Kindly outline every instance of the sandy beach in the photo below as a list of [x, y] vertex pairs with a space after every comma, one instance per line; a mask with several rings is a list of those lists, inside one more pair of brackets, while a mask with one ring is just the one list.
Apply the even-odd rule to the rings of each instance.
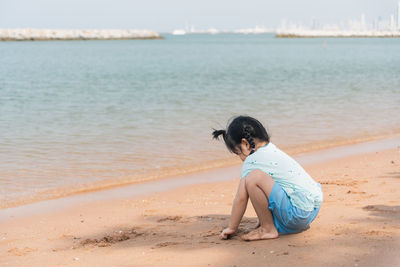
[[[219, 239], [219, 233], [228, 224], [231, 207], [238, 181], [239, 173], [234, 177], [222, 178], [218, 181], [178, 186], [167, 191], [127, 197], [79, 201], [43, 212], [31, 212], [3, 217], [0, 221], [0, 266], [290, 266], [400, 266], [400, 146], [392, 149], [381, 149], [329, 159], [316, 163], [304, 164], [305, 169], [323, 186], [324, 202], [319, 214], [309, 230], [298, 234], [281, 236], [274, 240], [250, 242], [241, 241], [238, 235], [226, 241]], [[256, 215], [249, 201], [239, 235], [255, 227]], [[235, 166], [224, 172], [214, 170], [202, 175], [233, 175], [241, 166]]]

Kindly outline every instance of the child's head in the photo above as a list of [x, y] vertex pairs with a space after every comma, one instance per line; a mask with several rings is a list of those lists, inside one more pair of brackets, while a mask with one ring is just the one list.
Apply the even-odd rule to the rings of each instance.
[[219, 136], [222, 135], [228, 150], [240, 156], [243, 161], [242, 155], [244, 154], [244, 158], [255, 151], [256, 144], [260, 142], [266, 142], [268, 143], [270, 139], [264, 126], [257, 120], [251, 117], [245, 116], [238, 116], [231, 121], [228, 126], [226, 130], [214, 130], [212, 134], [214, 139], [218, 139]]

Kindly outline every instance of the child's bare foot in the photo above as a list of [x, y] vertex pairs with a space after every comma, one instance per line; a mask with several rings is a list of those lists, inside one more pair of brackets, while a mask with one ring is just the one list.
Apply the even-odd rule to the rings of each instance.
[[241, 239], [247, 241], [261, 240], [268, 239], [273, 239], [278, 237], [279, 235], [275, 227], [272, 230], [268, 231], [265, 229], [261, 227], [258, 228], [252, 231], [247, 234], [241, 236]]

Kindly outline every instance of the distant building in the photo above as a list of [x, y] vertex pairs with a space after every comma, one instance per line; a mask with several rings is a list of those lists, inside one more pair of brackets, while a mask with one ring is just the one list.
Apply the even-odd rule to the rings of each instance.
[[391, 31], [395, 31], [396, 29], [395, 20], [394, 15], [391, 15], [390, 18], [390, 29]]
[[316, 19], [312, 19], [312, 24], [311, 29], [314, 30], [319, 30], [320, 28], [320, 24], [318, 20]]
[[400, 1], [398, 2], [397, 11], [397, 30], [400, 31]]
[[366, 21], [365, 14], [362, 14], [361, 17], [361, 29], [362, 31], [366, 31], [367, 30], [366, 25]]
[[380, 16], [370, 21], [367, 21], [365, 13], [360, 15], [359, 19], [350, 19], [345, 22], [341, 22], [338, 24], [333, 23], [329, 24], [322, 24], [315, 18], [311, 20], [311, 25], [308, 27], [298, 23], [294, 23], [290, 21], [282, 20], [280, 28], [277, 29], [278, 35], [291, 37], [302, 36], [308, 36], [312, 37], [321, 36], [336, 36], [349, 37], [353, 36], [380, 37], [393, 37], [400, 38], [400, 0], [397, 0], [398, 3], [394, 11], [389, 17], [382, 17]]

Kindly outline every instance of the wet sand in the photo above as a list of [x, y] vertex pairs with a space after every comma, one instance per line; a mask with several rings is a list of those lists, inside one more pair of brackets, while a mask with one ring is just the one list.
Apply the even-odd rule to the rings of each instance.
[[[2, 210], [17, 207], [24, 206], [25, 211], [39, 210], [47, 203], [54, 203], [50, 200], [61, 198], [76, 201], [81, 201], [73, 196], [101, 191], [100, 195], [96, 194], [96, 198], [106, 196], [111, 189], [116, 189], [118, 196], [123, 190], [125, 196], [133, 196], [125, 193], [129, 190], [137, 191], [144, 189], [139, 184], [146, 184], [146, 192], [151, 191], [147, 184], [152, 184], [159, 181], [168, 180], [163, 186], [171, 188], [171, 181], [178, 177], [186, 184], [190, 177], [196, 177], [196, 183], [206, 180], [215, 181], [217, 177], [227, 177], [226, 171], [233, 174], [229, 176], [235, 176], [240, 165], [240, 159], [227, 152], [223, 145], [224, 153], [217, 159], [211, 159], [204, 155], [197, 156], [197, 164], [182, 163], [181, 159], [174, 159], [175, 165], [147, 170], [137, 171], [138, 163], [134, 161], [120, 170], [128, 175], [123, 175], [114, 169], [121, 163], [112, 161], [103, 164], [101, 169], [96, 169], [94, 174], [82, 174], [86, 168], [91, 166], [91, 163], [81, 162], [81, 167], [69, 166], [63, 161], [64, 167], [54, 165], [41, 167], [42, 172], [33, 171], [28, 167], [24, 170], [25, 174], [33, 174], [23, 177], [9, 169], [6, 165], [1, 168], [0, 177], [4, 178], [0, 184], [0, 221], [3, 216]], [[400, 141], [400, 129], [396, 132], [376, 135], [360, 136], [346, 139], [326, 140], [322, 142], [316, 141], [306, 144], [301, 144], [294, 146], [278, 146], [285, 152], [293, 156], [303, 164], [309, 164], [343, 156], [367, 152], [372, 149], [394, 148]], [[94, 181], [89, 181], [98, 175], [100, 177], [107, 172], [107, 178]], [[43, 184], [53, 181], [58, 180], [48, 187]], [[41, 202], [39, 206], [30, 204]], [[233, 165], [235, 172], [231, 173]], [[68, 178], [63, 174], [68, 173]], [[170, 154], [171, 159], [175, 157]]]
[[[99, 192], [95, 195], [81, 194], [79, 199], [46, 209], [42, 207], [42, 212], [25, 213], [23, 209], [5, 212], [0, 224], [0, 266], [7, 266], [289, 266], [395, 266], [400, 264], [400, 147], [389, 149], [381, 146], [367, 150], [362, 150], [362, 154], [343, 154], [316, 162], [310, 161], [303, 163], [305, 168], [322, 186], [324, 193], [324, 202], [319, 215], [308, 230], [298, 234], [282, 236], [274, 240], [250, 242], [241, 241], [237, 235], [228, 241], [218, 239], [219, 232], [228, 224], [232, 202], [239, 178], [227, 177], [236, 172], [237, 166], [225, 172], [221, 171], [204, 173], [212, 182], [189, 184], [167, 188], [153, 193], [130, 195], [125, 191], [118, 191], [120, 196], [104, 197], [108, 192]], [[255, 213], [250, 202], [238, 234], [251, 230], [256, 224]]]

